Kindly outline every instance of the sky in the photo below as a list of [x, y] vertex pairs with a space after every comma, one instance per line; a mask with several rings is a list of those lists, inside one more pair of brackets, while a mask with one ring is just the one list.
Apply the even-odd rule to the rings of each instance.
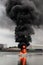
[[11, 19], [7, 17], [6, 14], [6, 8], [3, 4], [3, 2], [1, 2], [1, 0], [0, 1], [0, 44], [7, 44], [7, 47], [12, 46], [17, 46], [18, 43], [15, 42], [15, 33], [14, 35], [15, 26], [13, 22], [11, 21], [13, 20], [9, 20]]
[[[14, 29], [15, 31], [15, 25], [11, 19], [6, 16], [6, 8], [3, 4], [3, 2], [1, 2], [1, 0], [0, 1], [0, 44], [7, 44], [7, 47], [12, 46], [17, 46], [19, 44], [15, 42], [15, 34], [13, 33], [15, 33]], [[31, 36], [32, 38], [31, 46], [32, 45], [43, 45], [43, 29], [41, 28], [42, 29], [34, 28], [35, 34]]]
[[0, 43], [3, 44], [7, 44], [7, 47], [12, 46], [17, 46], [17, 42], [16, 44], [14, 37], [16, 36], [14, 36], [14, 32], [8, 29], [6, 29], [2, 28], [4, 29], [0, 28]]

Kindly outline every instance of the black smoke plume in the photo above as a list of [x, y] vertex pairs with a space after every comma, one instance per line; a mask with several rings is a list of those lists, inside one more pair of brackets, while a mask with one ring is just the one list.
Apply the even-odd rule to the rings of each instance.
[[8, 0], [7, 4], [6, 5], [6, 10], [7, 14], [13, 21], [16, 25], [15, 32], [15, 38], [16, 42], [19, 42], [18, 47], [21, 48], [23, 46], [21, 45], [26, 45], [26, 47], [29, 46], [31, 41], [32, 41], [31, 36], [33, 33], [34, 35], [34, 29], [33, 31], [32, 25], [34, 25], [35, 27], [35, 25], [39, 26], [40, 22], [39, 21], [39, 15], [38, 11], [35, 6], [33, 2], [29, 1], [25, 2], [27, 0], [21, 0], [23, 1], [19, 0]]

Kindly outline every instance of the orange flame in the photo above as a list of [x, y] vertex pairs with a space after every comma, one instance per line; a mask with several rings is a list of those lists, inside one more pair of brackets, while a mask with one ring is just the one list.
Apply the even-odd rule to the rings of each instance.
[[20, 52], [21, 57], [20, 55], [20, 61], [22, 65], [26, 65], [26, 57], [22, 57], [22, 54], [26, 54], [27, 53], [26, 48], [26, 46], [23, 46], [21, 51]]
[[24, 44], [22, 47], [21, 53], [25, 54], [27, 51], [26, 50], [26, 46]]

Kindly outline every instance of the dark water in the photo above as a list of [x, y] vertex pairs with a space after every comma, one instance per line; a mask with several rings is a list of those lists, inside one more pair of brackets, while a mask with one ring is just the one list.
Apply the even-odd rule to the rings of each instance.
[[[19, 58], [18, 54], [20, 53], [10, 52], [0, 52], [0, 65], [18, 65]], [[43, 53], [28, 53], [27, 62], [28, 65], [43, 65]]]

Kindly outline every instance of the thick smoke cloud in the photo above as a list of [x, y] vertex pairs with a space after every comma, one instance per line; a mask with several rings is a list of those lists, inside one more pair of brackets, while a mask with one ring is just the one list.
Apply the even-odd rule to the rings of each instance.
[[31, 44], [30, 43], [28, 43], [32, 41], [31, 36], [31, 34], [34, 34], [34, 31], [32, 27], [34, 25], [35, 27], [35, 25], [39, 26], [40, 24], [40, 20], [39, 22], [40, 19], [39, 12], [36, 8], [33, 2], [32, 1], [24, 0], [20, 1], [22, 0], [8, 0], [7, 4], [6, 5], [6, 10], [7, 14], [13, 21], [16, 25], [15, 32], [15, 36], [16, 42], [20, 42], [19, 43], [18, 47], [21, 48], [23, 44], [27, 46]]

